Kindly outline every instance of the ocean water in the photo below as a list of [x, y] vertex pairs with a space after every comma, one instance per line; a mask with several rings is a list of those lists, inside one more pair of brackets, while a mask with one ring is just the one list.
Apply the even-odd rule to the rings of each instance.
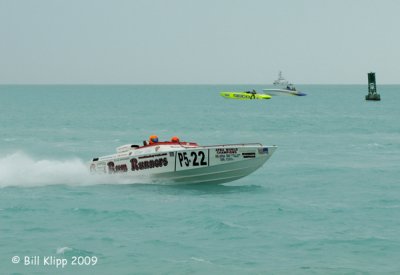
[[[219, 96], [221, 90], [263, 89], [258, 85], [235, 85], [83, 86], [3, 86], [0, 92], [0, 274], [400, 274], [400, 268], [400, 92], [400, 85], [377, 85], [383, 101], [371, 102], [363, 100], [368, 91], [366, 85], [304, 85], [297, 88], [309, 94], [305, 97], [276, 96], [267, 101], [240, 101], [225, 99]], [[157, 134], [163, 141], [175, 135], [186, 141], [195, 141], [203, 145], [228, 143], [259, 142], [280, 147], [261, 169], [241, 180], [221, 185], [171, 186], [139, 183], [123, 184], [117, 180], [94, 177], [87, 172], [86, 162], [93, 157], [114, 153], [116, 147], [128, 143], [140, 143], [152, 134]]]

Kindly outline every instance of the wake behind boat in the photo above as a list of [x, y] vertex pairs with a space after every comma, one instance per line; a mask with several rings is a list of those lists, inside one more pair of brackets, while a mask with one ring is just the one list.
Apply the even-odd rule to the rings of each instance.
[[279, 74], [278, 79], [273, 82], [274, 87], [272, 88], [263, 89], [263, 93], [264, 92], [269, 95], [275, 95], [273, 96], [280, 95], [288, 95], [305, 96], [306, 94], [302, 92], [296, 90], [295, 86], [287, 81], [282, 75], [282, 72], [279, 72]]
[[[194, 142], [181, 142], [177, 139], [166, 142], [159, 142], [155, 142], [141, 146], [129, 144], [116, 148], [118, 153], [93, 159], [90, 165], [90, 172], [98, 174], [105, 174], [118, 175], [126, 178], [130, 183], [137, 182], [141, 177], [147, 181], [170, 184], [187, 184], [210, 183], [217, 184], [224, 183], [236, 180], [246, 176], [258, 169], [269, 159], [276, 149], [276, 146], [264, 146], [258, 143], [238, 144], [229, 144], [205, 146], [200, 146]], [[132, 182], [128, 180], [132, 178]]]
[[258, 94], [254, 89], [253, 91], [233, 92], [224, 91], [219, 94], [225, 98], [232, 99], [244, 100], [261, 99], [270, 99], [271, 97], [270, 95], [264, 94]]

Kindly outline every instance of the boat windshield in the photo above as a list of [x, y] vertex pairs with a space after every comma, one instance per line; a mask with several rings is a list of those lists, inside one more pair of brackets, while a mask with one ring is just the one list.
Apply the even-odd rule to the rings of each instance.
[[286, 88], [289, 90], [294, 91], [296, 91], [296, 89], [294, 85], [292, 84], [288, 84]]

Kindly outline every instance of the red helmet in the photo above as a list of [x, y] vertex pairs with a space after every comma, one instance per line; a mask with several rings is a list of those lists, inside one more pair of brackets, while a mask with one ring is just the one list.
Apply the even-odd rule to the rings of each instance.
[[171, 139], [171, 142], [176, 142], [176, 143], [180, 142], [179, 137], [175, 136], [174, 135]]

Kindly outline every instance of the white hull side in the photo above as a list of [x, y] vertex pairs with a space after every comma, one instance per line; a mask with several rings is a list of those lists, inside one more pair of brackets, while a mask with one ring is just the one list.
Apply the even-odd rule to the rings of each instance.
[[288, 90], [286, 89], [273, 88], [269, 89], [263, 89], [263, 92], [269, 95], [276, 96], [280, 95], [297, 96], [304, 96], [307, 94], [297, 91]]
[[204, 147], [190, 148], [183, 150], [164, 152], [161, 147], [157, 152], [135, 155], [134, 153], [120, 154], [103, 157], [91, 163], [91, 171], [97, 174], [106, 174], [110, 176], [114, 175], [119, 178], [123, 178], [125, 183], [146, 183], [153, 182], [163, 184], [185, 184], [208, 183], [218, 184], [236, 180], [248, 175], [256, 170], [264, 164], [274, 152], [276, 148], [275, 146], [263, 146], [262, 145], [233, 145], [217, 147]]
[[219, 184], [233, 181], [241, 178], [246, 176], [250, 174], [259, 168], [267, 161], [269, 157], [261, 158], [248, 160], [244, 160], [232, 163], [223, 164], [192, 170], [183, 171], [152, 175], [151, 178], [156, 182], [174, 184], [196, 184], [200, 183], [211, 184]]

